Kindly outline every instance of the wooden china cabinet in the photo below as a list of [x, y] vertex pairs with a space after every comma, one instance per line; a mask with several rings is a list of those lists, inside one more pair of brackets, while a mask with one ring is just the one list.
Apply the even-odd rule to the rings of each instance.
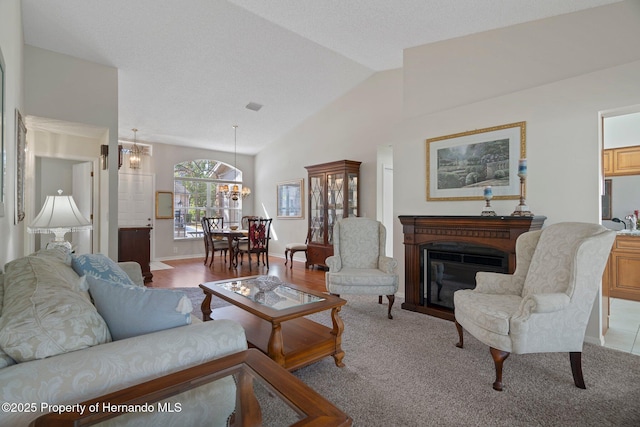
[[342, 160], [333, 162], [310, 166], [306, 166], [308, 173], [309, 238], [307, 255], [308, 265], [317, 265], [326, 268], [325, 259], [333, 254], [333, 225], [341, 218], [359, 216], [359, 171], [361, 162], [348, 160]]

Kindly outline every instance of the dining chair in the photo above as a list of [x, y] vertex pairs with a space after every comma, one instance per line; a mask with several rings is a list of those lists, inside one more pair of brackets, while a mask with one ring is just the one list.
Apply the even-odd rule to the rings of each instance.
[[[301, 251], [305, 252], [305, 258], [307, 257], [308, 245], [310, 240], [311, 232], [311, 227], [308, 231], [306, 239], [304, 243], [289, 243], [285, 245], [285, 267], [290, 260], [290, 270], [293, 266], [293, 257], [296, 252]], [[305, 259], [305, 268], [308, 268], [309, 264], [308, 263], [308, 259]]]
[[207, 263], [209, 252], [211, 252], [211, 260], [209, 263], [209, 267], [213, 263], [215, 251], [220, 251], [222, 254], [226, 263], [227, 254], [229, 247], [228, 243], [221, 237], [214, 236], [211, 232], [214, 230], [222, 230], [224, 225], [224, 217], [203, 217], [201, 221], [203, 230], [205, 249], [206, 254], [204, 264]]
[[260, 255], [262, 255], [263, 265], [269, 268], [268, 252], [269, 248], [270, 235], [272, 218], [247, 218], [248, 232], [247, 238], [242, 240], [238, 240], [235, 247], [234, 254], [237, 264], [237, 258], [239, 254], [241, 266], [243, 262], [243, 257], [245, 253], [248, 255], [249, 263], [249, 268], [251, 271], [251, 254], [257, 254], [257, 264], [260, 265]]

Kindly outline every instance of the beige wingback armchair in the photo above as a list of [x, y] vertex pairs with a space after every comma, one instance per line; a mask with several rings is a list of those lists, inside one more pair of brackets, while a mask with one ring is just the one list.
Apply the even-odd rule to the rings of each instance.
[[495, 364], [496, 379], [492, 386], [496, 390], [502, 391], [502, 365], [510, 353], [519, 354], [549, 352], [569, 352], [575, 386], [585, 388], [581, 365], [581, 355], [586, 328], [593, 304], [600, 287], [602, 276], [616, 233], [597, 224], [575, 223], [566, 222], [552, 225], [542, 230], [524, 233], [518, 239], [516, 245], [516, 269], [513, 275], [484, 272], [476, 273], [477, 287], [472, 290], [459, 290], [454, 293], [455, 321], [459, 336], [458, 347], [463, 348], [463, 328], [489, 347]]
[[388, 318], [392, 319], [391, 310], [398, 287], [399, 280], [396, 271], [397, 261], [385, 255], [386, 231], [385, 226], [375, 220], [364, 218], [353, 217], [339, 220], [334, 226], [333, 235], [334, 255], [326, 259], [326, 263], [329, 269], [325, 277], [327, 290], [332, 294], [337, 295], [349, 294], [354, 295], [370, 294], [379, 296], [379, 303], [382, 303], [382, 295], [386, 295], [389, 303], [388, 308]]

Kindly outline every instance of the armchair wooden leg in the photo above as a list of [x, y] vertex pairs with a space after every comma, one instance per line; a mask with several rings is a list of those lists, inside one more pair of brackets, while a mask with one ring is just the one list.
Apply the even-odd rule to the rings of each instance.
[[581, 362], [581, 352], [570, 352], [570, 359], [572, 372], [574, 380], [574, 384], [579, 388], [586, 389], [583, 377]]
[[494, 361], [496, 374], [496, 379], [493, 385], [494, 390], [501, 391], [503, 390], [502, 375], [502, 369], [504, 360], [506, 360], [510, 353], [505, 351], [500, 350], [490, 347], [490, 352]]
[[395, 300], [395, 295], [387, 295], [387, 298], [389, 302], [388, 311], [388, 317], [389, 319], [393, 319], [393, 317], [391, 314], [391, 310]]
[[459, 341], [460, 342], [456, 343], [456, 347], [461, 348], [463, 348], [464, 343], [463, 334], [463, 329], [461, 325], [454, 319], [454, 321], [459, 337]]
[[[286, 267], [288, 260], [289, 249], [286, 249], [285, 252], [285, 264], [284, 264]], [[293, 264], [291, 260], [291, 265], [290, 269], [291, 268]], [[293, 255], [292, 253], [291, 256]]]

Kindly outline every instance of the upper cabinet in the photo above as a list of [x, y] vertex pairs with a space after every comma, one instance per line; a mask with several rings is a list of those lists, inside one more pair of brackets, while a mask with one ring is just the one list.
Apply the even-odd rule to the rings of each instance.
[[607, 149], [603, 151], [603, 167], [605, 176], [613, 176], [636, 175], [640, 175], [640, 145], [619, 148]]

